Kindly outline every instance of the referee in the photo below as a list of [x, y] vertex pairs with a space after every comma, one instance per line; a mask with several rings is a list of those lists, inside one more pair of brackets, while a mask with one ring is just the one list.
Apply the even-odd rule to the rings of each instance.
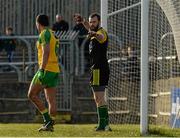
[[107, 104], [105, 100], [105, 90], [108, 84], [109, 76], [109, 68], [107, 58], [108, 37], [107, 32], [101, 27], [100, 26], [100, 15], [96, 13], [94, 13], [89, 16], [89, 26], [90, 28], [88, 36], [90, 40], [89, 49], [90, 56], [91, 62], [91, 76], [90, 83], [93, 93], [97, 108], [98, 118], [98, 125], [96, 129], [96, 131], [112, 131], [110, 127], [109, 126], [109, 118]]

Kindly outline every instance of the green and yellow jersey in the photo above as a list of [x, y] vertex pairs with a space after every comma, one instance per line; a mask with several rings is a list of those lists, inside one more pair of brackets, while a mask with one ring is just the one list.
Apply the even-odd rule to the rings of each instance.
[[43, 46], [47, 46], [48, 43], [50, 47], [50, 51], [48, 61], [45, 68], [46, 71], [55, 72], [57, 73], [60, 72], [58, 60], [58, 55], [59, 41], [54, 35], [51, 29], [47, 28], [43, 30], [40, 34], [37, 42], [38, 56], [38, 63], [40, 67], [42, 63], [42, 48]]

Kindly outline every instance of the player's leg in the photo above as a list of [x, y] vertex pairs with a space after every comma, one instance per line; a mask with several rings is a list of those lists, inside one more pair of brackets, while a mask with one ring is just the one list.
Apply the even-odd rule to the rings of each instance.
[[95, 100], [97, 108], [98, 118], [98, 127], [96, 129], [97, 131], [102, 130], [112, 130], [109, 127], [109, 118], [107, 104], [105, 100], [105, 86], [96, 86], [98, 87], [93, 87], [94, 100]]
[[13, 51], [10, 51], [9, 56], [9, 62], [12, 62], [13, 61], [13, 57], [14, 53]]
[[[13, 55], [12, 51], [7, 51], [7, 56], [9, 64], [11, 61], [12, 63], [12, 53]], [[7, 71], [11, 71], [12, 68], [9, 66], [4, 70]]]
[[38, 95], [39, 95], [39, 94], [42, 90], [42, 86], [38, 84], [34, 84], [32, 82], [29, 88], [28, 95], [28, 97], [30, 100], [36, 107], [40, 112], [44, 110], [45, 108], [45, 106], [44, 106], [42, 101], [40, 99]]
[[98, 127], [96, 129], [97, 131], [102, 130], [106, 130], [106, 127], [109, 126], [109, 118], [107, 104], [105, 100], [105, 90], [107, 83], [108, 85], [109, 74], [109, 70], [107, 69], [108, 70], [102, 69], [104, 70], [96, 69], [92, 71], [91, 82], [92, 90], [94, 95], [94, 99], [96, 103], [98, 116]]
[[42, 85], [37, 84], [33, 84], [31, 83], [28, 93], [28, 97], [31, 101], [36, 107], [40, 112], [42, 114], [43, 118], [45, 124], [51, 120], [51, 119], [48, 112], [47, 107], [46, 109], [42, 101], [39, 97], [39, 94], [42, 90]]
[[43, 82], [46, 87], [44, 90], [45, 92], [45, 96], [48, 103], [50, 117], [51, 119], [47, 124], [47, 125], [41, 127], [39, 130], [46, 131], [48, 130], [53, 131], [54, 129], [53, 127], [56, 114], [56, 90], [55, 86], [56, 87], [58, 83], [58, 79], [59, 73], [56, 73], [47, 71], [46, 70], [45, 75]]
[[46, 101], [47, 99], [49, 109], [49, 113], [52, 119], [55, 120], [57, 110], [56, 105], [56, 88], [52, 88], [54, 87], [50, 88], [46, 88], [45, 91]]
[[49, 114], [47, 108], [46, 109], [42, 101], [39, 97], [39, 93], [43, 90], [43, 87], [41, 82], [38, 77], [38, 73], [40, 72], [37, 72], [34, 77], [29, 88], [28, 95], [28, 97], [30, 100], [36, 107], [41, 113], [43, 117], [44, 121], [45, 125], [46, 124], [50, 121], [51, 121], [50, 115]]
[[49, 72], [46, 73], [47, 77], [47, 81], [48, 83], [46, 88], [45, 89], [45, 93], [46, 99], [48, 103], [49, 107], [49, 112], [52, 118], [55, 118], [56, 114], [56, 88], [58, 84], [59, 80], [59, 73]]

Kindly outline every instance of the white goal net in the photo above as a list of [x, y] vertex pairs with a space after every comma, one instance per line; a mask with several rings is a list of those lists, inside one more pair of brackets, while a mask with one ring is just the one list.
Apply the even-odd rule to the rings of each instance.
[[[108, 56], [111, 72], [108, 90], [108, 103], [111, 123], [140, 124], [140, 64], [141, 54], [140, 56], [141, 48], [141, 0], [108, 0], [108, 30], [110, 41], [108, 52]], [[173, 97], [175, 92], [180, 91], [180, 63], [178, 59], [178, 53], [180, 53], [180, 8], [180, 0], [150, 0], [149, 17], [149, 89], [148, 102], [149, 100], [148, 108], [149, 124], [168, 125], [172, 125], [173, 119], [172, 121], [173, 115], [172, 110], [174, 110], [172, 106], [174, 101]], [[180, 54], [179, 55], [180, 60]]]

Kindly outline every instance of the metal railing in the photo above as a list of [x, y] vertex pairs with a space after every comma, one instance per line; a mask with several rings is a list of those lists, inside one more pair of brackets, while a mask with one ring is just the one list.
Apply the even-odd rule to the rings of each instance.
[[[62, 32], [56, 33], [56, 38], [57, 36], [60, 40], [59, 59], [59, 63], [61, 70], [60, 76], [59, 76], [61, 81], [60, 82], [59, 86], [57, 88], [57, 107], [58, 111], [71, 111], [72, 103], [71, 104], [72, 94], [72, 89], [73, 77], [79, 73], [79, 59], [78, 38], [78, 32], [72, 31], [68, 31], [66, 32]], [[0, 62], [0, 66], [10, 66], [15, 72], [13, 73], [16, 73], [18, 78], [17, 78], [19, 82], [30, 82], [33, 76], [37, 69], [37, 52], [32, 45], [35, 45], [35, 41], [37, 40], [38, 36], [14, 36], [10, 37], [2, 36], [0, 39], [17, 39], [20, 41], [24, 42], [25, 45], [17, 45], [19, 46], [19, 50], [22, 50], [20, 55], [22, 59], [22, 62], [16, 61], [10, 63], [8, 62]], [[27, 58], [26, 56], [23, 52], [24, 47], [25, 48], [27, 49]], [[17, 52], [21, 52], [19, 51], [14, 51]], [[34, 57], [31, 56], [34, 54]], [[5, 73], [8, 75], [8, 72]], [[34, 53], [31, 52], [34, 51]], [[33, 41], [32, 43], [30, 42]]]
[[0, 14], [1, 20], [0, 29], [3, 30], [9, 25], [13, 27], [13, 31], [17, 34], [29, 34], [31, 35], [37, 33], [37, 31], [35, 28], [35, 19], [38, 14], [43, 13], [48, 15], [49, 17], [50, 23], [54, 23], [55, 21], [56, 14], [61, 14], [65, 20], [69, 23], [69, 28], [72, 28], [74, 25], [73, 15], [76, 13], [80, 13], [83, 17], [88, 18], [92, 11], [94, 11], [99, 12], [100, 10], [100, 1], [96, 0], [50, 0], [46, 1], [42, 0], [29, 0], [31, 1], [23, 0], [1, 0], [0, 7], [1, 11]]

